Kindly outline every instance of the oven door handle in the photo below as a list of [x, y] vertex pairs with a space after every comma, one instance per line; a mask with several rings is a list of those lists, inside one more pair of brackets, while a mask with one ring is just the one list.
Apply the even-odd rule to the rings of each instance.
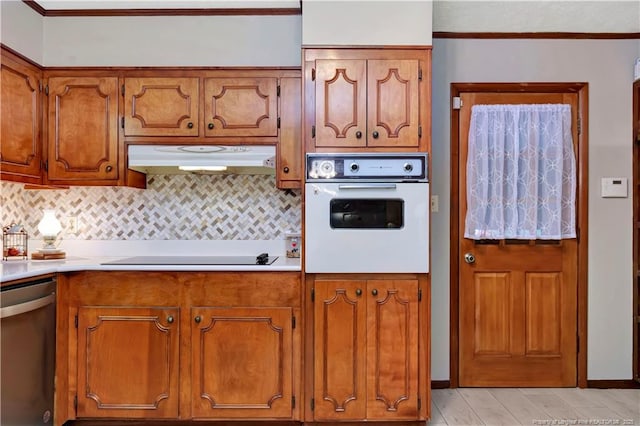
[[398, 186], [394, 183], [370, 183], [368, 184], [347, 184], [337, 186], [341, 190], [358, 190], [365, 189], [363, 190], [376, 189], [380, 189], [395, 190]]
[[33, 311], [42, 307], [46, 306], [55, 302], [55, 292], [47, 296], [19, 304], [1, 308], [0, 311], [0, 318], [6, 318]]

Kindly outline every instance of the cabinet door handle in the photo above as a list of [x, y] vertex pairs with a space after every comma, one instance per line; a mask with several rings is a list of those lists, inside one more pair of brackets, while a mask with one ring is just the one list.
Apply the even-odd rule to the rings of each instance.
[[190, 129], [192, 129], [194, 125], [193, 122], [188, 122], [187, 127]]
[[214, 129], [214, 125], [213, 123], [209, 123], [208, 125], [208, 129]]
[[357, 290], [356, 288], [355, 294], [356, 292], [356, 296], [361, 296], [362, 294], [362, 290], [358, 288]]
[[106, 168], [106, 172], [111, 172], [113, 169], [114, 168], [110, 165], [109, 164]]
[[284, 167], [283, 170], [284, 173], [289, 173], [289, 169], [288, 167]]
[[196, 323], [200, 323], [201, 321], [201, 315], [200, 317], [199, 315], [195, 317], [194, 320]]
[[357, 139], [360, 139], [362, 136], [362, 132], [360, 131], [356, 131], [355, 135]]
[[374, 131], [372, 134], [373, 138], [376, 139], [380, 136], [379, 135], [378, 131]]
[[372, 291], [372, 295], [375, 296], [379, 295], [378, 294], [378, 290], [377, 289], [373, 289]]
[[167, 317], [167, 321], [170, 325], [171, 324], [174, 322], [174, 317], [170, 315], [170, 316]]

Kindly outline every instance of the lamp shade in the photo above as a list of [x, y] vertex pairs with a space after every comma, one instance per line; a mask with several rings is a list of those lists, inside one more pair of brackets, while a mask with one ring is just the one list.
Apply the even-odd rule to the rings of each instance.
[[43, 217], [39, 223], [37, 227], [40, 233], [44, 236], [55, 237], [62, 229], [60, 221], [56, 218], [54, 210], [48, 209], [43, 210]]

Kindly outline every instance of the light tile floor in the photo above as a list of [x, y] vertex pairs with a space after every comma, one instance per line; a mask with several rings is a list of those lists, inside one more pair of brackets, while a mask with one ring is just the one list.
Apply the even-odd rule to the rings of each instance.
[[457, 389], [433, 389], [432, 394], [432, 408], [431, 419], [426, 425], [457, 425], [461, 426], [482, 425], [640, 425], [640, 389], [588, 389], [566, 388], [459, 388]]

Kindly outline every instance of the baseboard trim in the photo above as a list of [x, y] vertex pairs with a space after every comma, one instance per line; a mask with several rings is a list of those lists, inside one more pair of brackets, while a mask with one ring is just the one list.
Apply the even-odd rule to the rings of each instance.
[[587, 388], [608, 389], [608, 388], [625, 389], [640, 389], [640, 382], [629, 379], [630, 380], [587, 380]]
[[447, 389], [451, 387], [451, 384], [449, 380], [440, 380], [436, 381], [431, 381], [431, 388], [434, 389]]

